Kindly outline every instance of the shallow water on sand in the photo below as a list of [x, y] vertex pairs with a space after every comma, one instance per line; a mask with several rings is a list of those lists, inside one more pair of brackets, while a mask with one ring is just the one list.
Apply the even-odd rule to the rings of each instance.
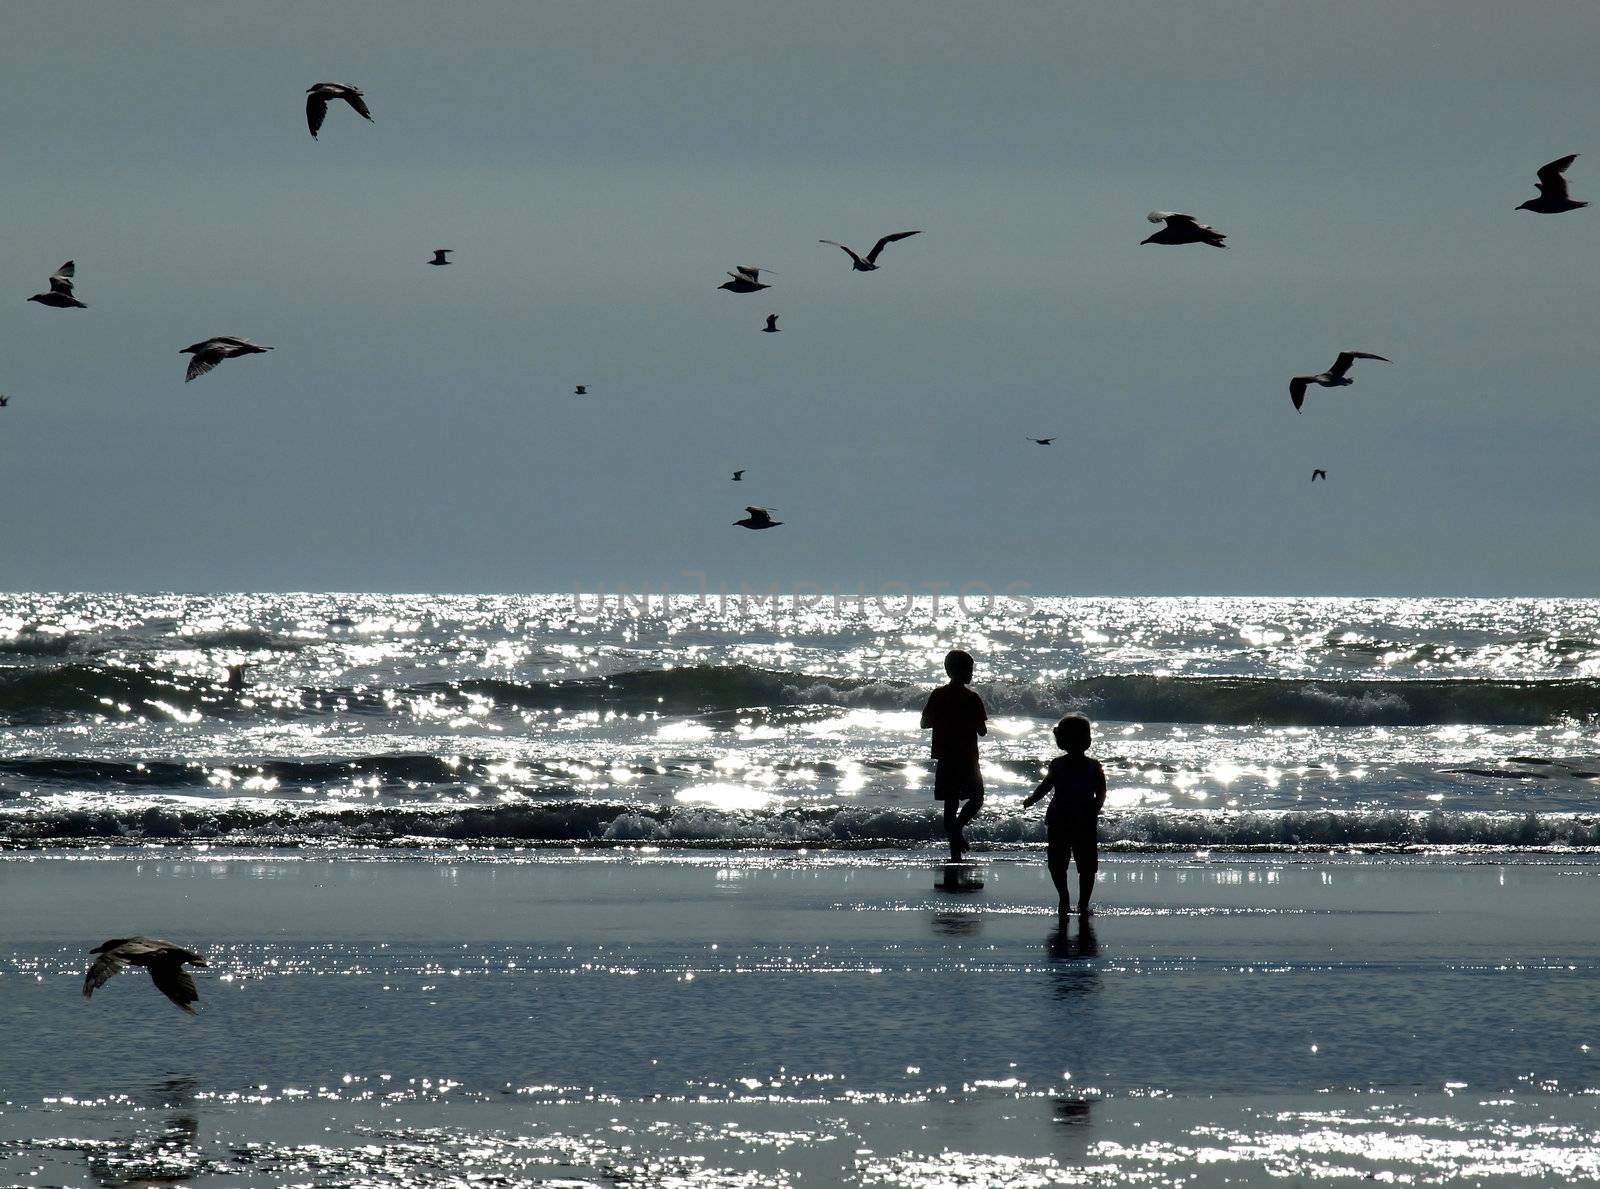
[[[159, 1176], [202, 1183], [465, 1183], [469, 1173], [517, 1184], [1175, 1184], [1224, 1166], [1237, 1183], [1375, 1173], [1512, 1184], [1599, 1180], [1600, 861], [1585, 857], [1500, 862], [1319, 856], [1116, 857], [1103, 866], [1097, 918], [1060, 925], [1040, 865], [1021, 853], [986, 862], [981, 892], [938, 893], [939, 865], [893, 856], [469, 851], [456, 854], [222, 852], [91, 856], [32, 851], [0, 859], [8, 912], [0, 929], [0, 1013], [8, 1022], [0, 1084], [0, 1182], [127, 1184]], [[198, 1020], [171, 1009], [136, 970], [113, 980], [86, 1005], [77, 992], [89, 945], [150, 924], [208, 954]]]

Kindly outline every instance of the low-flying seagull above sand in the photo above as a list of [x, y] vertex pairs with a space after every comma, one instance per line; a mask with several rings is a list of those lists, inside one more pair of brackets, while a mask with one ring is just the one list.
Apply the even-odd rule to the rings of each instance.
[[1029, 437], [1028, 440], [1042, 446], [1048, 446], [1052, 445], [1058, 435], [1040, 438]]
[[1293, 377], [1290, 386], [1291, 399], [1296, 410], [1301, 411], [1308, 385], [1315, 384], [1325, 387], [1349, 386], [1354, 381], [1346, 375], [1356, 359], [1368, 359], [1389, 362], [1387, 358], [1380, 355], [1356, 351], [1343, 351], [1338, 354], [1335, 364], [1325, 372], [1317, 375], [1305, 375]]
[[1546, 164], [1538, 170], [1536, 187], [1539, 191], [1539, 197], [1522, 202], [1516, 209], [1524, 209], [1539, 213], [1561, 213], [1590, 205], [1587, 201], [1573, 200], [1570, 196], [1565, 172], [1579, 154], [1571, 154]]
[[824, 239], [819, 242], [839, 247], [851, 257], [854, 271], [874, 271], [879, 267], [876, 262], [880, 254], [886, 245], [921, 233], [919, 229], [886, 235], [879, 239], [873, 248], [864, 259], [852, 249], [838, 242]]
[[737, 482], [742, 480], [746, 469], [738, 469], [733, 472], [731, 480]]
[[740, 526], [753, 530], [760, 530], [778, 526], [785, 522], [773, 521], [767, 508], [755, 506], [747, 506], [746, 510], [749, 515], [743, 519], [733, 522], [735, 526]]
[[433, 259], [426, 263], [435, 266], [447, 266], [453, 262], [445, 258], [453, 252], [453, 250], [447, 249], [435, 249]]
[[1145, 239], [1140, 243], [1174, 245], [1194, 243], [1205, 243], [1214, 247], [1226, 249], [1226, 234], [1212, 227], [1197, 222], [1192, 215], [1174, 212], [1152, 211], [1147, 216], [1149, 223], [1166, 223], [1164, 228]]
[[57, 308], [87, 308], [86, 304], [76, 298], [74, 292], [75, 261], [69, 259], [49, 279], [49, 290], [31, 296], [26, 300]]
[[1317, 468], [1312, 471], [1311, 481], [1314, 482], [1320, 479], [1326, 481], [1327, 479], [1327, 473], [1325, 469]]
[[734, 270], [727, 274], [731, 279], [718, 287], [736, 293], [752, 293], [772, 286], [759, 281], [760, 268], [753, 266], [735, 266]]
[[316, 83], [307, 89], [306, 116], [311, 135], [316, 138], [325, 118], [329, 101], [339, 99], [346, 101], [356, 112], [369, 121], [373, 119], [363, 97], [363, 91], [358, 88], [331, 82]]
[[208, 966], [204, 957], [168, 941], [140, 936], [109, 940], [89, 952], [100, 955], [87, 970], [82, 993], [86, 999], [111, 978], [130, 965], [143, 967], [149, 972], [157, 989], [180, 1008], [191, 1015], [196, 1014], [192, 1005], [198, 998], [196, 987], [189, 973], [183, 969], [183, 965]]
[[778, 319], [778, 314], [769, 314], [766, 320], [766, 324], [762, 331], [765, 333], [778, 333], [781, 331], [776, 324]]
[[186, 383], [210, 371], [223, 360], [250, 354], [263, 353], [275, 348], [258, 345], [247, 339], [236, 336], [219, 336], [190, 345], [179, 352], [193, 355], [184, 379]]

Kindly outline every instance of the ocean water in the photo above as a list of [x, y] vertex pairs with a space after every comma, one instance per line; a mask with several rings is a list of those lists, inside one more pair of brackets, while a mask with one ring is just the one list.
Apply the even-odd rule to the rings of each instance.
[[[1429, 847], [1510, 849], [1600, 846], [1600, 600], [995, 598], [986, 601], [737, 597], [0, 595], [0, 844], [56, 846], [81, 842], [617, 844], [916, 848], [938, 835], [917, 713], [949, 647], [972, 650], [994, 725], [983, 749], [988, 805], [969, 835], [989, 849], [1039, 843], [1042, 820], [1018, 807], [1052, 750], [1047, 725], [1067, 710], [1089, 713], [1112, 787], [1102, 837], [1131, 848]], [[226, 689], [224, 667], [248, 661], [248, 689]]]
[[[594, 597], [6, 595], [0, 611], [0, 1185], [881, 1186], [1562, 1185], [1600, 1180], [1600, 603], [1588, 601], [1137, 599], [1001, 600], [990, 606]], [[1068, 709], [1090, 714], [1111, 787], [1095, 919], [1060, 922], [1041, 861], [1042, 813], [1019, 808], [1051, 750], [1048, 726]], [[974, 827], [984, 887], [948, 893], [918, 711], [952, 645], [973, 651], [993, 730], [983, 744], [988, 803]], [[197, 1019], [178, 1013], [134, 970], [81, 997], [89, 947], [132, 932], [168, 936], [206, 954]], [[225, 667], [247, 661], [248, 687], [229, 690]]]

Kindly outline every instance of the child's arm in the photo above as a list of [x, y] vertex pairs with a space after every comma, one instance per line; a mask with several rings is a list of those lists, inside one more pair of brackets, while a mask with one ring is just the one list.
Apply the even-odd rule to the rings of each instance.
[[980, 697], [977, 702], [977, 714], [976, 733], [980, 736], [987, 736], [987, 714], [986, 709]]
[[1093, 792], [1094, 812], [1097, 818], [1100, 814], [1107, 796], [1107, 786], [1103, 767], [1096, 761], [1094, 766], [1095, 778], [1095, 786]]
[[925, 704], [921, 715], [920, 726], [922, 730], [930, 729], [933, 725], [930, 717], [930, 713], [933, 703], [933, 697], [931, 694]]
[[1027, 797], [1022, 804], [1023, 808], [1028, 808], [1043, 798], [1053, 787], [1053, 777], [1047, 774], [1034, 790], [1032, 794]]

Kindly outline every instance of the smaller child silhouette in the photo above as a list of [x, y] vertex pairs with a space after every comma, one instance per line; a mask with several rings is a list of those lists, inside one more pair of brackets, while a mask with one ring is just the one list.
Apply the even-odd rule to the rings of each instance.
[[1091, 916], [1090, 900], [1098, 865], [1097, 822], [1106, 798], [1105, 776], [1099, 761], [1085, 755], [1093, 739], [1089, 720], [1079, 715], [1068, 715], [1059, 720], [1053, 731], [1055, 741], [1065, 754], [1051, 760], [1045, 777], [1022, 805], [1029, 808], [1053, 790], [1054, 794], [1046, 813], [1048, 870], [1059, 895], [1060, 913], [1068, 916], [1072, 912], [1068, 878], [1069, 860], [1076, 860], [1079, 877], [1079, 912], [1082, 917]]

